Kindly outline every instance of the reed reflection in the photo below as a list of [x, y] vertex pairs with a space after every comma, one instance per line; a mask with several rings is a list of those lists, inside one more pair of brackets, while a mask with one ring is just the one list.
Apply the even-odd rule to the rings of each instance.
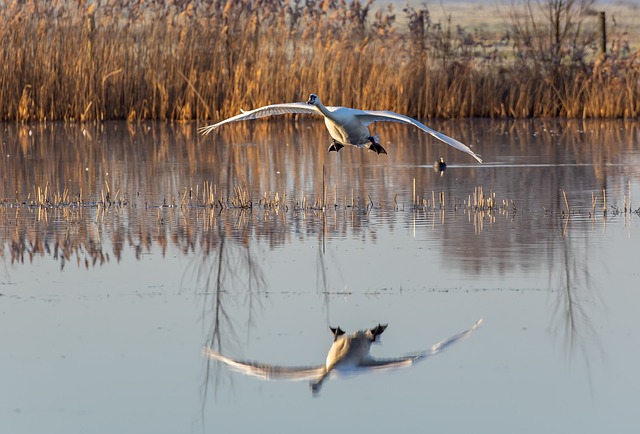
[[[265, 280], [263, 271], [254, 248], [248, 243], [237, 243], [227, 238], [223, 231], [216, 240], [215, 244], [210, 243], [202, 245], [192, 262], [192, 266], [185, 271], [185, 279], [191, 277], [195, 278], [197, 294], [201, 294], [203, 307], [202, 316], [203, 324], [209, 324], [207, 347], [222, 349], [222, 342], [234, 341], [238, 340], [234, 329], [239, 318], [234, 318], [226, 311], [226, 304], [234, 302], [247, 307], [246, 326], [250, 329], [253, 325], [254, 310], [260, 303], [259, 293], [265, 289]], [[206, 400], [212, 378], [219, 379], [210, 363], [206, 362], [202, 391], [203, 397], [203, 406]]]
[[592, 318], [605, 307], [601, 304], [600, 291], [606, 288], [595, 288], [588, 264], [593, 263], [589, 256], [592, 250], [588, 248], [587, 239], [581, 236], [573, 226], [588, 223], [583, 221], [571, 221], [569, 209], [565, 218], [559, 221], [555, 232], [560, 240], [555, 249], [549, 248], [547, 264], [549, 271], [549, 279], [548, 284], [552, 294], [556, 294], [553, 305], [550, 328], [560, 340], [568, 355], [571, 356], [577, 353], [585, 363], [589, 380], [591, 373], [589, 368], [593, 354], [589, 349], [595, 345], [597, 349], [601, 347], [596, 326]]
[[[419, 187], [434, 184], [435, 174], [424, 170], [412, 170], [412, 166], [430, 164], [442, 157], [450, 167], [466, 163], [456, 151], [422, 134], [391, 124], [380, 124], [395, 154], [375, 159], [376, 154], [347, 149], [338, 156], [317, 145], [327, 142], [323, 123], [305, 119], [296, 121], [274, 119], [267, 122], [242, 123], [218, 133], [214, 140], [198, 136], [195, 124], [130, 124], [114, 122], [95, 125], [58, 124], [5, 124], [0, 132], [3, 149], [0, 170], [3, 182], [0, 186], [0, 198], [5, 201], [24, 201], [40, 186], [54, 192], [68, 191], [86, 202], [99, 200], [106, 184], [130, 200], [142, 196], [136, 203], [155, 205], [177, 203], [184, 193], [206, 182], [224, 191], [226, 185], [245, 186], [252, 198], [257, 199], [267, 192], [312, 201], [322, 197], [322, 166], [327, 168], [327, 197], [340, 202], [369, 197], [375, 202], [390, 203], [396, 194], [410, 192], [414, 178]], [[469, 143], [482, 143], [485, 159], [489, 165], [510, 163], [520, 165], [523, 179], [530, 179], [522, 188], [534, 185], [540, 193], [560, 187], [570, 191], [576, 180], [584, 178], [596, 180], [599, 191], [607, 187], [607, 175], [619, 173], [622, 167], [639, 163], [638, 140], [640, 128], [636, 122], [616, 121], [539, 120], [521, 121], [464, 120], [452, 122], [433, 122], [434, 127]], [[481, 179], [486, 189], [500, 190], [513, 185], [513, 178], [481, 166], [471, 166], [465, 168], [463, 184], [473, 189]], [[540, 172], [528, 163], [567, 164], [565, 170]], [[439, 186], [451, 186], [457, 176], [445, 176]], [[629, 173], [631, 182], [637, 182], [640, 174]], [[410, 170], [397, 171], [397, 165], [403, 165]]]
[[[144, 255], [183, 255], [192, 261], [183, 273], [184, 287], [193, 286], [202, 299], [202, 321], [207, 329], [207, 348], [226, 360], [241, 364], [242, 360], [231, 358], [239, 349], [224, 342], [238, 342], [237, 329], [251, 330], [268, 275], [261, 262], [265, 252], [299, 241], [321, 245], [347, 240], [369, 245], [386, 242], [382, 235], [413, 233], [417, 239], [428, 237], [448, 271], [479, 282], [483, 276], [550, 275], [549, 287], [558, 297], [550, 307], [552, 326], [571, 353], [581, 351], [587, 364], [593, 354], [586, 354], [586, 339], [597, 339], [592, 322], [598, 288], [590, 287], [590, 252], [601, 227], [639, 219], [640, 211], [630, 198], [640, 187], [639, 125], [632, 122], [594, 122], [541, 120], [505, 122], [483, 121], [432, 122], [436, 128], [467, 143], [482, 143], [486, 165], [461, 165], [456, 155], [436, 147], [423, 136], [389, 124], [381, 135], [394, 139], [392, 156], [342, 150], [338, 157], [325, 151], [326, 134], [322, 122], [288, 121], [249, 124], [218, 134], [214, 143], [201, 141], [194, 125], [108, 123], [96, 126], [52, 124], [6, 125], [1, 129], [0, 193], [0, 255], [8, 267], [31, 267], [37, 260], [58, 260], [61, 269], [118, 266], [121, 262], [139, 260]], [[318, 247], [316, 270], [318, 292], [327, 295], [336, 274], [327, 270], [327, 258]], [[202, 390], [206, 398], [211, 385], [225, 378], [214, 357], [207, 360]], [[433, 162], [442, 157], [448, 164], [445, 172], [434, 173]], [[229, 304], [241, 305], [246, 315], [229, 315]], [[609, 219], [616, 209], [624, 212], [624, 219]]]
[[[22, 125], [6, 124], [0, 131], [3, 153], [0, 163], [1, 185], [2, 251], [9, 250], [12, 263], [22, 261], [25, 256], [54, 253], [86, 265], [107, 263], [112, 255], [119, 262], [126, 247], [132, 247], [138, 255], [156, 243], [165, 251], [169, 242], [188, 255], [193, 238], [211, 239], [207, 224], [209, 220], [229, 219], [223, 230], [233, 239], [254, 238], [273, 247], [288, 244], [293, 237], [368, 237], [375, 243], [377, 228], [394, 231], [420, 224], [440, 225], [443, 245], [466, 245], [465, 250], [442, 249], [468, 273], [505, 272], [517, 261], [525, 269], [536, 269], [541, 252], [555, 241], [555, 221], [565, 213], [565, 199], [557, 195], [560, 188], [567, 193], [572, 209], [592, 211], [593, 222], [601, 223], [608, 206], [625, 212], [625, 220], [640, 214], [631, 201], [631, 189], [638, 189], [640, 172], [639, 127], [635, 122], [557, 120], [432, 122], [439, 130], [470, 143], [482, 143], [487, 165], [456, 165], [457, 153], [449, 154], [428, 141], [422, 133], [410, 134], [401, 126], [381, 124], [386, 137], [394, 138], [394, 154], [382, 162], [374, 153], [342, 151], [338, 159], [317, 144], [327, 141], [323, 122], [284, 120], [246, 123], [218, 134], [214, 143], [202, 141], [194, 125], [104, 123], [97, 125], [51, 124]], [[424, 168], [442, 156], [449, 164], [442, 176]], [[462, 214], [476, 235], [492, 230], [492, 237], [472, 236], [460, 228]], [[484, 253], [497, 244], [507, 247], [493, 252], [493, 260], [485, 264]], [[605, 194], [609, 202], [598, 206], [604, 212], [596, 213], [595, 202], [602, 202]], [[105, 240], [111, 240], [111, 252], [104, 251]], [[516, 222], [518, 231], [503, 230]], [[234, 231], [233, 226], [249, 228], [247, 232]], [[579, 211], [568, 219], [582, 219]]]
[[[65, 269], [70, 264], [87, 269], [119, 262], [148, 253], [165, 255], [171, 250], [196, 258], [190, 272], [209, 296], [219, 292], [214, 288], [247, 266], [250, 288], [261, 288], [260, 251], [290, 244], [293, 239], [325, 241], [360, 238], [364, 243], [379, 243], [378, 232], [419, 231], [422, 226], [437, 229], [443, 260], [468, 276], [504, 275], [515, 270], [524, 275], [548, 271], [566, 295], [569, 330], [581, 322], [576, 306], [582, 284], [590, 282], [583, 267], [590, 259], [580, 256], [585, 247], [574, 242], [593, 238], [594, 225], [603, 225], [608, 212], [624, 212], [624, 220], [637, 219], [640, 212], [630, 197], [640, 184], [640, 127], [637, 122], [558, 120], [507, 121], [475, 120], [430, 123], [436, 128], [467, 143], [482, 143], [486, 165], [460, 165], [457, 153], [435, 145], [420, 132], [412, 134], [402, 126], [380, 124], [381, 135], [392, 139], [393, 155], [383, 156], [343, 149], [338, 156], [326, 152], [326, 131], [322, 122], [287, 120], [240, 124], [216, 135], [216, 141], [201, 139], [195, 125], [103, 123], [98, 125], [58, 124], [5, 124], [0, 131], [3, 155], [0, 161], [0, 256], [13, 266], [28, 266], [36, 257], [53, 258]], [[327, 292], [326, 258], [318, 252], [317, 282], [320, 292]], [[434, 173], [432, 163], [442, 157], [448, 164], [445, 172]], [[224, 274], [210, 274], [215, 268], [232, 266]], [[209, 305], [215, 310], [218, 300], [214, 296]]]

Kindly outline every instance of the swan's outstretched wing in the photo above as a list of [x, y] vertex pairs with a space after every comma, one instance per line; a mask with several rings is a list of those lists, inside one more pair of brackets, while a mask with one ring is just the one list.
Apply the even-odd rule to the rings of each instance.
[[386, 358], [384, 359], [371, 357], [364, 360], [359, 364], [358, 368], [369, 370], [388, 370], [406, 367], [413, 365], [420, 356], [412, 355], [398, 358]]
[[411, 366], [421, 361], [442, 351], [446, 348], [458, 341], [467, 337], [480, 326], [484, 319], [479, 319], [471, 328], [465, 331], [448, 338], [433, 345], [427, 350], [407, 355], [403, 357], [387, 359], [369, 358], [362, 362], [359, 366], [363, 368], [367, 368], [377, 370], [393, 369]]
[[315, 379], [323, 373], [324, 366], [287, 367], [271, 365], [239, 360], [228, 358], [205, 346], [203, 353], [208, 357], [226, 364], [237, 372], [265, 380], [285, 380], [298, 381]]
[[[237, 372], [265, 380], [290, 380], [294, 381], [309, 380], [314, 380], [317, 387], [313, 390], [318, 391], [320, 385], [326, 376], [330, 375], [333, 371], [327, 373], [324, 366], [285, 367], [238, 360], [226, 357], [206, 346], [202, 352], [208, 357], [226, 364]], [[469, 329], [432, 345], [428, 350], [396, 358], [383, 359], [368, 357], [355, 366], [344, 368], [338, 366], [335, 370], [338, 374], [359, 373], [370, 371], [378, 371], [391, 370], [410, 366], [442, 351], [456, 342], [468, 336], [480, 326], [484, 320], [480, 319]]]
[[430, 128], [418, 121], [410, 117], [389, 111], [360, 111], [362, 112], [356, 115], [361, 122], [366, 126], [374, 122], [385, 121], [398, 122], [413, 125], [445, 143], [453, 147], [474, 157], [478, 162], [482, 163], [482, 159], [467, 146], [460, 142], [448, 136]]
[[465, 331], [448, 338], [433, 345], [427, 350], [415, 354], [416, 359], [415, 362], [423, 360], [440, 352], [456, 342], [467, 337], [476, 330], [482, 324], [483, 320], [481, 317], [470, 329]]
[[205, 135], [222, 125], [231, 122], [249, 120], [273, 115], [292, 114], [322, 114], [316, 106], [303, 102], [296, 102], [292, 103], [288, 103], [276, 104], [265, 106], [249, 111], [243, 111], [239, 114], [212, 125], [206, 126], [199, 129], [200, 134]]

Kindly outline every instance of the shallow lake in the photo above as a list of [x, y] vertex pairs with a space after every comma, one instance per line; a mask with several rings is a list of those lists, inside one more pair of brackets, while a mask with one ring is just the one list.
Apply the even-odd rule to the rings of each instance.
[[[640, 382], [640, 329], [635, 323], [640, 303], [640, 123], [629, 121], [434, 121], [427, 124], [468, 144], [485, 159], [484, 165], [414, 129], [396, 125], [374, 125], [388, 156], [352, 148], [327, 154], [330, 139], [321, 121], [277, 119], [233, 125], [201, 138], [195, 124], [45, 124], [0, 126], [0, 257], [3, 266], [0, 275], [0, 417], [3, 432], [126, 433], [366, 432], [635, 433]], [[328, 380], [314, 397], [306, 381], [261, 381], [202, 355], [208, 347], [228, 357], [284, 366], [322, 365], [332, 341], [329, 326], [351, 331], [389, 324], [380, 341], [370, 352], [377, 357], [396, 357], [422, 350], [483, 320], [479, 330], [424, 362], [391, 372], [370, 372]], [[448, 165], [444, 172], [434, 171], [433, 162], [442, 156]]]

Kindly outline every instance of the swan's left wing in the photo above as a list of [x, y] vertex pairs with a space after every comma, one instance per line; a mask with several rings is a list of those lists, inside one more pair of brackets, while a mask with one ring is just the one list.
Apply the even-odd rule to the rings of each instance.
[[288, 367], [264, 364], [248, 361], [243, 361], [229, 358], [224, 356], [208, 347], [205, 347], [202, 352], [211, 359], [224, 363], [237, 372], [265, 380], [285, 380], [298, 381], [315, 379], [323, 373], [324, 366]]
[[384, 359], [368, 358], [358, 365], [359, 368], [384, 369], [391, 369], [411, 366], [416, 363], [424, 360], [429, 357], [437, 354], [458, 341], [467, 337], [476, 330], [482, 323], [484, 319], [479, 319], [474, 325], [467, 330], [450, 337], [433, 345], [427, 350], [405, 356], [400, 358], [390, 359]]
[[361, 121], [363, 125], [367, 126], [373, 122], [384, 121], [398, 122], [413, 125], [443, 142], [453, 147], [474, 157], [478, 162], [482, 163], [482, 159], [467, 146], [460, 142], [444, 134], [430, 128], [418, 121], [410, 117], [389, 111], [361, 111], [361, 113], [356, 114], [357, 118]]
[[296, 102], [292, 103], [285, 103], [268, 105], [249, 111], [245, 111], [235, 116], [226, 119], [215, 124], [199, 128], [199, 132], [204, 135], [208, 134], [215, 129], [224, 124], [237, 121], [241, 121], [255, 119], [268, 116], [288, 114], [322, 114], [316, 106], [303, 102]]

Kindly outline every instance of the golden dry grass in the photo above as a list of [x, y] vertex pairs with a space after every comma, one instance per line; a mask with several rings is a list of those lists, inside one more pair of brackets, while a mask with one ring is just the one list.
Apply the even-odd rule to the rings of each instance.
[[426, 10], [406, 9], [402, 26], [397, 25], [395, 9], [372, 10], [371, 2], [325, 0], [316, 2], [243, 0], [167, 1], [104, 0], [90, 3], [57, 1], [47, 2], [9, 2], [0, 4], [0, 119], [6, 121], [56, 120], [85, 121], [158, 119], [163, 120], [221, 119], [240, 110], [270, 103], [304, 100], [310, 91], [319, 94], [327, 104], [370, 108], [387, 108], [416, 117], [640, 117], [640, 103], [637, 88], [640, 77], [640, 53], [614, 52], [605, 59], [586, 52], [578, 59], [568, 53], [552, 65], [532, 61], [517, 50], [506, 50], [504, 40], [488, 40], [451, 23], [439, 26], [427, 20]]

